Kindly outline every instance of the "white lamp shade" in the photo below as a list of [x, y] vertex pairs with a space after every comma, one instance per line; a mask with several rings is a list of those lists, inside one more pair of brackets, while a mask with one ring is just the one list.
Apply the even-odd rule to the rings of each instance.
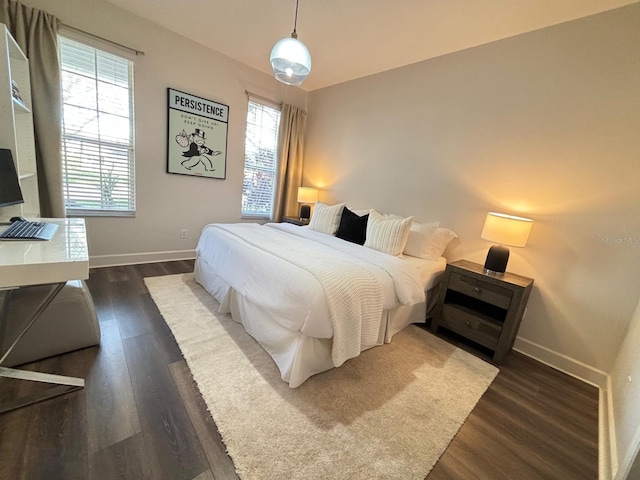
[[521, 217], [492, 212], [488, 212], [482, 233], [480, 238], [501, 244], [517, 247], [525, 247], [533, 224], [533, 220]]
[[296, 86], [302, 84], [309, 74], [311, 70], [311, 59], [309, 51], [303, 43], [295, 38], [291, 37], [287, 37], [282, 39], [275, 44], [271, 52], [270, 61], [275, 78], [283, 83]]
[[298, 203], [315, 204], [318, 200], [318, 190], [314, 188], [306, 187], [298, 187], [298, 195], [297, 199]]

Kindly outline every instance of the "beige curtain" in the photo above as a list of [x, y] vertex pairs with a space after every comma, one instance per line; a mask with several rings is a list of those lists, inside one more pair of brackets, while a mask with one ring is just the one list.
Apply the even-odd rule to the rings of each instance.
[[279, 166], [277, 184], [276, 196], [272, 221], [280, 221], [283, 215], [297, 216], [298, 209], [297, 196], [297, 189], [301, 184], [302, 176], [304, 141], [304, 132], [306, 121], [306, 112], [300, 108], [283, 103], [281, 111], [278, 145]]
[[61, 83], [57, 47], [57, 33], [60, 22], [57, 18], [43, 11], [28, 7], [17, 1], [0, 0], [0, 22], [5, 24], [28, 59], [30, 71], [36, 154], [41, 211], [43, 217], [65, 218], [65, 213], [62, 186], [61, 136]]

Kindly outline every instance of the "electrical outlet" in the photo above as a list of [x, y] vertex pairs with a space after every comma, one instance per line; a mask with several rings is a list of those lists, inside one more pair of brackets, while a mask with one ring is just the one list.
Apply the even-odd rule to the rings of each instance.
[[187, 231], [186, 229], [182, 229], [180, 232], [180, 238], [185, 239], [187, 238]]

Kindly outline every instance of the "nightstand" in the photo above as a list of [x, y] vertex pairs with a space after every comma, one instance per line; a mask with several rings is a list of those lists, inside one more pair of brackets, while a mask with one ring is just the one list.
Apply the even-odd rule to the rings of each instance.
[[461, 260], [447, 265], [440, 288], [440, 293], [431, 326], [432, 332], [437, 332], [439, 327], [443, 327], [493, 351], [492, 359], [496, 363], [500, 363], [512, 347], [527, 304], [534, 280], [507, 272], [503, 276], [489, 275], [483, 273], [484, 266], [465, 260]]
[[282, 222], [287, 223], [289, 223], [300, 226], [304, 226], [309, 224], [309, 220], [300, 220], [299, 218], [295, 217], [283, 216], [282, 218]]

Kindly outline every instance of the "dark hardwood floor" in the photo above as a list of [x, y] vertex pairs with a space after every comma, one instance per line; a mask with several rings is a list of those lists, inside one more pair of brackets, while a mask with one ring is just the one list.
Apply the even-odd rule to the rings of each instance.
[[[101, 345], [47, 359], [27, 366], [45, 372], [84, 377], [87, 385], [83, 390], [0, 415], [0, 479], [153, 479], [224, 480], [237, 478], [215, 425], [191, 379], [190, 373], [172, 336], [145, 287], [143, 277], [189, 272], [193, 270], [193, 261], [183, 261], [96, 269], [92, 269], [88, 283], [98, 311], [102, 334]], [[428, 480], [453, 479], [596, 479], [598, 475], [598, 390], [513, 351], [501, 366], [499, 374], [430, 474]], [[43, 387], [35, 383], [0, 378], [0, 401], [5, 401]]]

